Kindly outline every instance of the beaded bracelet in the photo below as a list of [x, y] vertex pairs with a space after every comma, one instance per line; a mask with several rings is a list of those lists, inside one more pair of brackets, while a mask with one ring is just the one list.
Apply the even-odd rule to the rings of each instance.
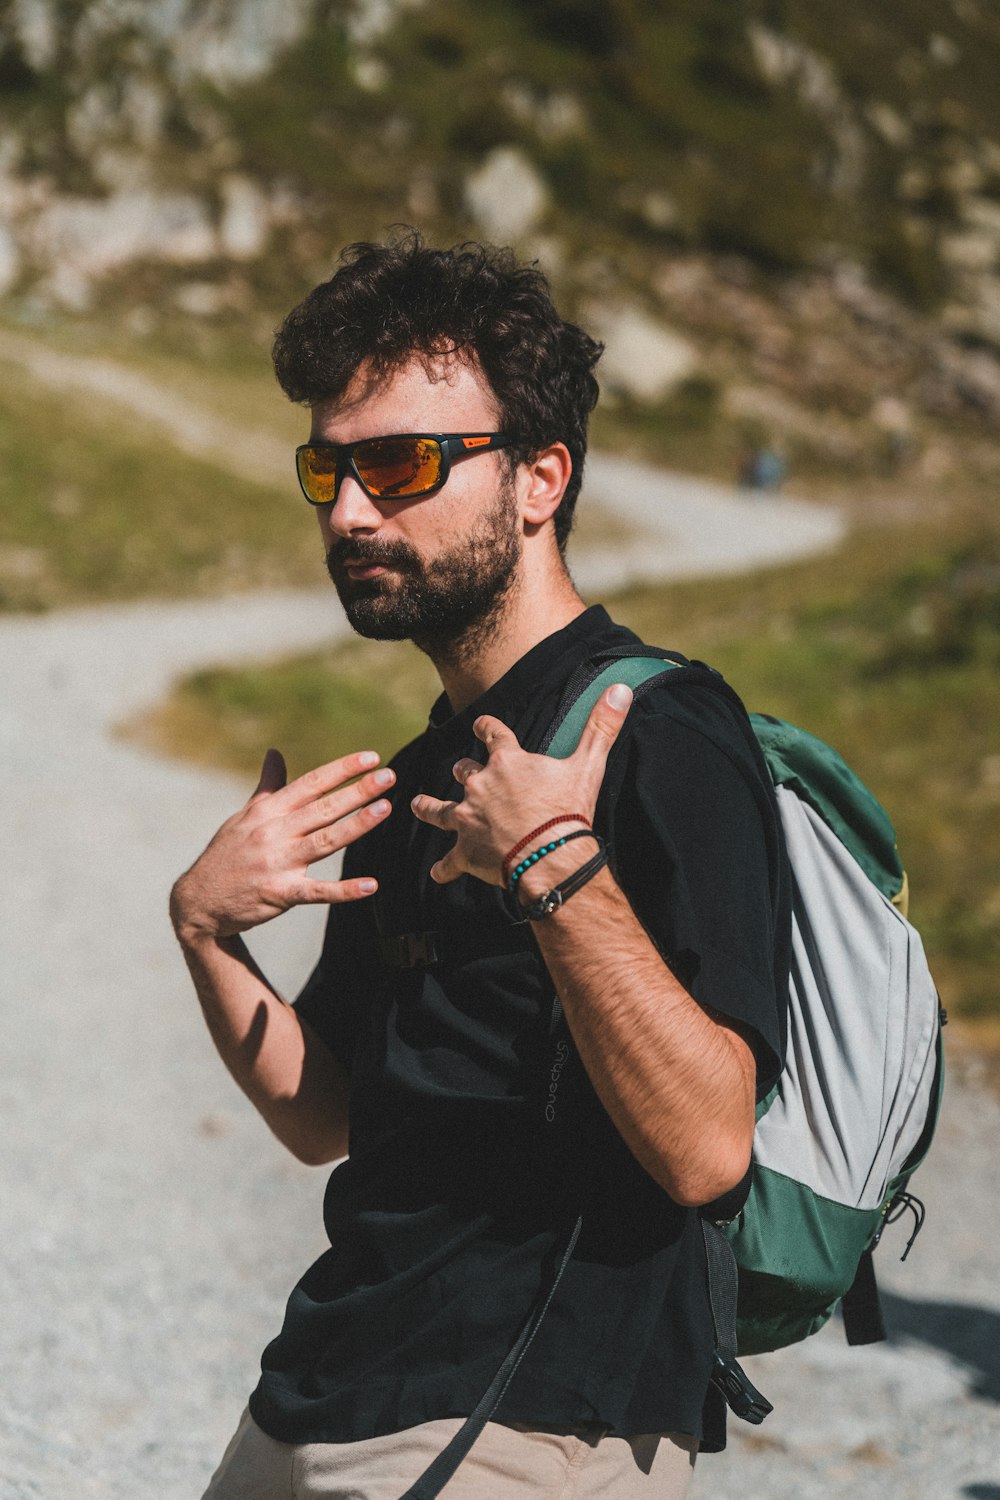
[[597, 853], [564, 882], [521, 909], [525, 917], [531, 922], [543, 919], [559, 908], [574, 894], [578, 891], [608, 863], [607, 850], [602, 840], [598, 839], [600, 846]]
[[509, 877], [509, 868], [514, 858], [532, 842], [536, 837], [561, 823], [568, 822], [581, 822], [589, 829], [590, 821], [585, 815], [569, 813], [550, 818], [535, 828], [523, 838], [507, 853], [502, 862], [502, 882], [506, 887]]
[[597, 835], [589, 828], [575, 830], [552, 841], [529, 854], [511, 871], [508, 881], [508, 890], [514, 895], [517, 883], [525, 871], [539, 860], [575, 838], [587, 836], [598, 839]]

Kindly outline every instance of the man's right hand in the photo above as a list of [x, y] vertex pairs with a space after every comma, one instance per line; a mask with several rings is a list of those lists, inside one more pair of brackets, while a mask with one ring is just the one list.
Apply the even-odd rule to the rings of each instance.
[[203, 853], [175, 885], [171, 894], [171, 917], [181, 942], [230, 937], [265, 923], [294, 905], [351, 901], [374, 894], [378, 883], [369, 876], [335, 882], [310, 879], [308, 866], [352, 844], [388, 815], [391, 806], [383, 796], [396, 779], [390, 769], [375, 770], [380, 756], [370, 751], [355, 753], [312, 770], [288, 784], [284, 758], [273, 748], [266, 753], [259, 783], [246, 805], [223, 824]]

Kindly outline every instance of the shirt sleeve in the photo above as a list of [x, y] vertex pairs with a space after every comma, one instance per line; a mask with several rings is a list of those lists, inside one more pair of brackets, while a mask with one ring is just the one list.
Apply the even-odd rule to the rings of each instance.
[[787, 997], [787, 873], [772, 795], [735, 719], [735, 710], [705, 688], [662, 688], [641, 697], [635, 705], [611, 822], [612, 859], [616, 874], [635, 912], [672, 970], [700, 1006], [749, 1028], [755, 1041], [759, 1098], [768, 1091], [780, 1072], [784, 1050]]

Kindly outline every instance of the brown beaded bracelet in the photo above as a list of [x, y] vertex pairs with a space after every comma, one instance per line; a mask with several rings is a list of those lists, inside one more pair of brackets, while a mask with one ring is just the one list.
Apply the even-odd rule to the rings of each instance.
[[530, 844], [536, 837], [563, 822], [580, 822], [590, 829], [590, 819], [581, 814], [570, 813], [551, 818], [534, 829], [516, 844], [503, 859], [501, 869], [503, 886], [509, 885], [509, 867], [518, 854]]

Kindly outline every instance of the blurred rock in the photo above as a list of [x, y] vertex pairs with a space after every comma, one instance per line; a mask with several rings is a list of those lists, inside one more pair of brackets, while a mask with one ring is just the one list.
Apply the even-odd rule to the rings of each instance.
[[942, 320], [948, 332], [990, 344], [1000, 350], [1000, 275], [989, 275], [983, 274], [976, 277], [969, 289], [965, 300], [951, 304], [944, 309]]
[[660, 398], [693, 372], [697, 362], [696, 350], [690, 342], [654, 319], [633, 303], [612, 302], [589, 308], [584, 322], [605, 344], [605, 352], [598, 371], [603, 388], [643, 401], [652, 402]]
[[519, 239], [536, 225], [547, 207], [548, 193], [545, 184], [524, 152], [514, 147], [498, 147], [488, 155], [479, 169], [465, 181], [465, 198], [469, 209], [478, 224], [489, 239], [501, 243]]
[[182, 311], [196, 317], [212, 317], [219, 313], [227, 304], [227, 297], [225, 289], [214, 283], [202, 281], [191, 281], [183, 284], [176, 289], [173, 296], [174, 303]]
[[908, 144], [912, 134], [910, 124], [891, 106], [881, 101], [870, 103], [866, 111], [867, 117], [886, 143], [897, 148]]
[[30, 66], [38, 71], [54, 62], [57, 42], [55, 8], [51, 0], [14, 0], [9, 9], [9, 23]]
[[139, 189], [115, 194], [105, 200], [66, 197], [53, 200], [34, 222], [29, 235], [36, 262], [50, 269], [50, 282], [59, 300], [75, 306], [81, 298], [65, 289], [90, 281], [129, 261], [145, 258], [182, 264], [206, 260], [218, 253], [218, 242], [205, 204], [192, 194]]
[[959, 233], [943, 236], [940, 242], [940, 252], [947, 263], [957, 269], [975, 272], [992, 269], [1000, 256], [1000, 241], [990, 233], [977, 230], [968, 230]]
[[234, 174], [224, 179], [221, 188], [223, 207], [219, 228], [219, 238], [222, 251], [233, 259], [242, 260], [254, 259], [264, 251], [269, 233], [269, 212], [267, 198], [258, 186], [247, 176]]
[[838, 195], [847, 195], [858, 190], [865, 170], [866, 152], [864, 135], [830, 60], [801, 42], [757, 22], [748, 25], [748, 37], [760, 74], [773, 85], [789, 85], [795, 88], [802, 103], [819, 117], [828, 129], [838, 156], [829, 172], [828, 184], [830, 191]]
[[21, 259], [15, 238], [9, 226], [0, 219], [0, 296], [6, 294], [13, 286], [17, 280], [21, 264]]
[[175, 0], [158, 0], [158, 5], [148, 7], [150, 19], [146, 24], [154, 25], [153, 12], [159, 12], [158, 22], [164, 40], [170, 40], [179, 72], [206, 77], [219, 84], [245, 82], [263, 75], [279, 52], [295, 43], [301, 36], [313, 9], [312, 0], [211, 0], [197, 6]]
[[543, 95], [522, 80], [513, 80], [504, 85], [502, 92], [503, 103], [515, 120], [532, 128], [539, 137], [549, 141], [564, 140], [583, 131], [586, 121], [584, 111], [578, 99], [567, 93], [552, 92]]

